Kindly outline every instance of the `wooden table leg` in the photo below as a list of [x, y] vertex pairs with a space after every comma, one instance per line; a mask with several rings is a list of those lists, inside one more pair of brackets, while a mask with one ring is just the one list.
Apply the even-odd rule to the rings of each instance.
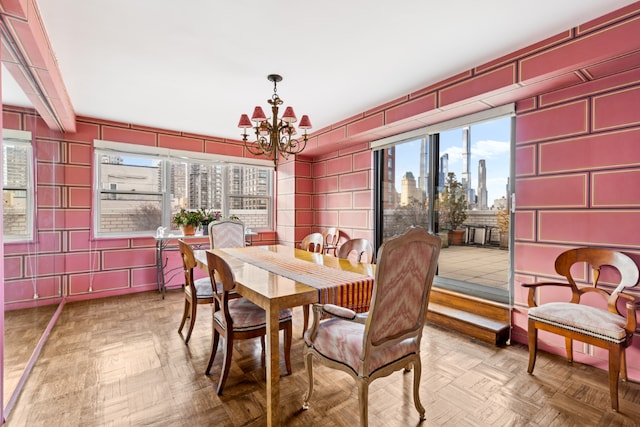
[[280, 396], [279, 383], [280, 378], [279, 369], [279, 310], [271, 307], [266, 310], [266, 327], [267, 331], [266, 342], [266, 372], [267, 426], [280, 426], [280, 415], [279, 400]]

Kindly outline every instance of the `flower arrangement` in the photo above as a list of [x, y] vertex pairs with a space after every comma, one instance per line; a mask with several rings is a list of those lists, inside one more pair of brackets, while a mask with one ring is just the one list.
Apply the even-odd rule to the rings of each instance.
[[202, 215], [202, 219], [201, 223], [206, 226], [207, 225], [211, 222], [216, 221], [222, 218], [222, 214], [218, 211], [209, 210], [202, 208], [201, 207], [200, 211]]
[[185, 235], [191, 235], [195, 234], [195, 230], [202, 222], [203, 217], [201, 211], [189, 211], [183, 208], [182, 208], [172, 217], [172, 222], [176, 225], [180, 227]]

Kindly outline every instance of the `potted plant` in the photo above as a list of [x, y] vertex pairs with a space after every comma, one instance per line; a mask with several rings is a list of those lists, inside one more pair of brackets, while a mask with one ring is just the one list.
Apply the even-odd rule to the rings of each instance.
[[508, 208], [503, 208], [505, 209], [500, 209], [496, 215], [496, 219], [497, 225], [499, 231], [500, 243], [500, 248], [504, 249], [508, 248], [510, 218]]
[[182, 232], [186, 236], [194, 235], [197, 228], [201, 223], [203, 218], [201, 211], [191, 211], [181, 208], [179, 212], [174, 215], [172, 222], [181, 228]]
[[463, 241], [464, 230], [459, 228], [467, 218], [467, 199], [462, 184], [456, 180], [455, 173], [448, 173], [443, 190], [440, 194], [439, 217], [439, 221], [443, 228], [449, 229], [448, 236], [449, 244], [454, 245], [461, 245]]
[[200, 210], [202, 217], [201, 223], [203, 228], [203, 235], [208, 235], [208, 227], [210, 223], [219, 220], [222, 216], [221, 212], [209, 210], [202, 208]]

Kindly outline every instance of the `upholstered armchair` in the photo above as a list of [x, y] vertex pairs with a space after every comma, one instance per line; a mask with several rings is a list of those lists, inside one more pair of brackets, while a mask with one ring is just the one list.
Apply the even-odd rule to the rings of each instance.
[[[420, 346], [430, 292], [437, 264], [441, 243], [440, 238], [421, 228], [412, 228], [403, 235], [386, 241], [379, 250], [378, 254], [374, 288], [369, 312], [367, 316], [358, 315], [351, 310], [333, 305], [313, 305], [313, 325], [304, 335], [305, 346], [303, 351], [305, 364], [309, 379], [309, 388], [304, 398], [303, 409], [308, 409], [313, 389], [313, 372], [312, 362], [315, 358], [324, 365], [346, 372], [355, 379], [358, 390], [361, 426], [366, 426], [368, 422], [368, 387], [373, 380], [413, 366], [413, 401], [421, 419], [425, 419], [425, 410], [420, 401], [419, 390], [421, 371]], [[321, 316], [330, 318], [320, 322]]]
[[[533, 373], [536, 360], [538, 329], [564, 336], [568, 361], [573, 362], [573, 339], [605, 349], [609, 351], [609, 384], [612, 409], [618, 411], [618, 378], [627, 379], [626, 370], [625, 349], [630, 346], [637, 326], [636, 313], [640, 308], [640, 303], [634, 296], [624, 292], [637, 285], [639, 277], [638, 267], [632, 259], [623, 253], [603, 248], [579, 248], [566, 251], [559, 255], [555, 262], [555, 271], [566, 278], [566, 282], [522, 284], [529, 289], [528, 302], [530, 307], [528, 312], [529, 374]], [[570, 289], [571, 297], [569, 302], [548, 302], [538, 305], [536, 301], [536, 293], [547, 287], [561, 287]], [[608, 268], [617, 270], [617, 274], [612, 274], [607, 277], [620, 277], [619, 284], [599, 284], [601, 273]], [[590, 271], [591, 278], [590, 283], [578, 285], [572, 271], [587, 279]], [[602, 308], [582, 303], [587, 298], [591, 301], [598, 298], [602, 303]], [[622, 300], [626, 300], [626, 316], [620, 313], [619, 306], [624, 305]]]

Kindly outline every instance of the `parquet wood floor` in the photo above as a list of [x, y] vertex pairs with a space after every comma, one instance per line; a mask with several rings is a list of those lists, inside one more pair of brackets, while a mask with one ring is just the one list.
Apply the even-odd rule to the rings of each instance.
[[[67, 304], [7, 421], [7, 426], [265, 426], [265, 394], [264, 373], [260, 364], [260, 347], [258, 339], [236, 343], [234, 359], [223, 396], [216, 396], [214, 388], [221, 368], [220, 350], [210, 377], [203, 375], [209, 353], [211, 327], [209, 306], [200, 306], [196, 326], [188, 347], [177, 332], [184, 299], [179, 291], [170, 291], [165, 300], [153, 292]], [[471, 340], [464, 336], [427, 325], [422, 344], [423, 375], [421, 383], [421, 397], [428, 418], [421, 426], [640, 426], [640, 384], [620, 383], [620, 414], [610, 410], [607, 372], [577, 363], [569, 367], [564, 359], [543, 352], [539, 355], [534, 377], [527, 374], [527, 349], [520, 345], [501, 348]], [[302, 398], [308, 380], [303, 368], [301, 331], [302, 312], [296, 308], [294, 319], [294, 341], [292, 351], [293, 374], [281, 379], [282, 422], [289, 426], [358, 426], [357, 394], [353, 381], [345, 374], [316, 365], [314, 394], [309, 411], [301, 411]], [[370, 426], [413, 426], [420, 423], [411, 398], [412, 374], [399, 373], [374, 381], [370, 387], [369, 404]]]

